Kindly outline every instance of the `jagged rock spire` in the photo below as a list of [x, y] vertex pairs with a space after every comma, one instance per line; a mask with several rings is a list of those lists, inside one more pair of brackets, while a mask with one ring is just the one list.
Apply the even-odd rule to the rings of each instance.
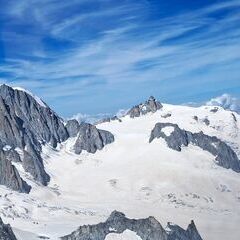
[[153, 113], [162, 108], [162, 104], [158, 101], [152, 96], [150, 96], [148, 100], [143, 103], [140, 104], [135, 106], [128, 111], [127, 115], [128, 115], [132, 118], [138, 117], [142, 115], [144, 115], [150, 112], [152, 112]]

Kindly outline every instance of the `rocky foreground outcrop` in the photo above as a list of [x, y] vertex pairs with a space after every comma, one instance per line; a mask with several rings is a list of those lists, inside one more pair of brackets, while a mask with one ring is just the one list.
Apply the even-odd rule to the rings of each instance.
[[[163, 138], [166, 142], [169, 148], [173, 149], [177, 151], [181, 151], [182, 146], [187, 146], [190, 144], [200, 147], [200, 148], [209, 152], [215, 156], [216, 163], [220, 166], [227, 169], [231, 169], [236, 172], [240, 172], [240, 162], [236, 154], [229, 145], [214, 136], [208, 136], [202, 132], [194, 133], [179, 128], [178, 124], [166, 123], [157, 123], [151, 133], [150, 137], [149, 142], [151, 142], [156, 138]], [[163, 130], [170, 127], [173, 130], [168, 134]]]
[[[104, 130], [100, 130], [96, 128], [96, 126], [86, 123], [82, 123], [77, 127], [78, 131], [77, 134], [77, 138], [73, 147], [75, 154], [79, 154], [84, 150], [90, 153], [94, 153], [98, 150], [102, 150], [104, 146], [113, 142], [114, 140], [114, 135], [109, 132]], [[75, 135], [76, 134], [72, 135], [75, 136]]]
[[17, 239], [12, 230], [11, 226], [8, 224], [4, 224], [1, 218], [0, 219], [0, 240], [17, 240]]
[[150, 112], [154, 113], [155, 112], [163, 107], [161, 103], [156, 100], [152, 95], [145, 103], [141, 103], [141, 104], [135, 106], [128, 111], [127, 114], [128, 115], [132, 118], [139, 117], [142, 115], [144, 115]]
[[169, 224], [166, 231], [161, 225], [154, 217], [150, 217], [145, 219], [131, 219], [127, 218], [124, 214], [120, 212], [114, 211], [106, 221], [95, 225], [87, 225], [81, 226], [75, 231], [68, 235], [61, 238], [63, 240], [104, 240], [108, 234], [113, 233], [120, 234], [127, 230], [133, 231], [143, 240], [202, 240], [193, 221], [191, 223], [186, 230], [176, 225]]
[[[0, 86], [0, 150], [9, 145], [10, 149], [0, 160], [3, 166], [8, 167], [8, 171], [4, 171], [0, 172], [0, 183], [20, 192], [28, 192], [29, 188], [26, 184], [20, 177], [16, 168], [10, 162], [19, 162], [20, 162], [25, 170], [32, 175], [33, 179], [37, 181], [43, 185], [47, 185], [50, 180], [50, 177], [45, 170], [43, 160], [41, 156], [42, 146], [47, 143], [56, 148], [58, 143], [62, 143], [71, 137], [78, 137], [74, 147], [76, 153], [80, 154], [83, 149], [92, 153], [99, 149], [102, 149], [106, 144], [111, 143], [114, 139], [112, 134], [106, 131], [98, 130], [94, 125], [81, 125], [75, 120], [71, 120], [66, 123], [40, 99], [23, 89], [15, 89], [4, 84]], [[22, 160], [17, 151], [15, 151], [16, 147], [22, 151]], [[6, 159], [10, 161], [6, 163]]]

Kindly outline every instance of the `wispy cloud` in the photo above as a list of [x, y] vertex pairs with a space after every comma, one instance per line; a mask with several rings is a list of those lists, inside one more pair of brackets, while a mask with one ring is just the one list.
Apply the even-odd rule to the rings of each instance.
[[[202, 91], [213, 92], [222, 88], [239, 86], [240, 60], [240, 29], [238, 28], [240, 20], [239, 12], [240, 6], [240, 1], [226, 1], [191, 11], [157, 18], [151, 18], [151, 5], [142, 0], [137, 3], [130, 1], [115, 4], [111, 1], [90, 1], [95, 3], [98, 10], [89, 6], [88, 2], [83, 0], [77, 1], [61, 2], [53, 0], [47, 0], [45, 5], [40, 1], [25, 0], [18, 4], [8, 6], [8, 13], [24, 21], [26, 10], [32, 12], [33, 20], [30, 25], [34, 32], [31, 37], [32, 41], [25, 47], [26, 51], [22, 53], [17, 57], [6, 49], [5, 58], [5, 63], [0, 66], [0, 71], [9, 77], [5, 79], [10, 84], [23, 86], [41, 94], [44, 99], [52, 101], [66, 97], [72, 97], [79, 100], [78, 96], [86, 97], [86, 92], [92, 93], [94, 88], [95, 97], [102, 96], [102, 91], [108, 92], [112, 99], [113, 91], [118, 98], [122, 91], [126, 94], [136, 91], [143, 95], [149, 95], [153, 93], [163, 96], [164, 100], [179, 101], [188, 96], [189, 100]], [[27, 42], [28, 34], [20, 34], [19, 41]], [[13, 38], [5, 41], [6, 48], [12, 44]], [[5, 36], [9, 35], [9, 29], [5, 29]], [[66, 9], [71, 9], [71, 14], [66, 13]], [[20, 51], [20, 46], [15, 50]], [[81, 7], [85, 9], [85, 11], [81, 11]], [[35, 29], [39, 27], [39, 32]]]
[[239, 99], [228, 94], [224, 94], [215, 98], [210, 99], [206, 104], [212, 106], [220, 106], [224, 108], [225, 109], [231, 110], [240, 113], [240, 99]]

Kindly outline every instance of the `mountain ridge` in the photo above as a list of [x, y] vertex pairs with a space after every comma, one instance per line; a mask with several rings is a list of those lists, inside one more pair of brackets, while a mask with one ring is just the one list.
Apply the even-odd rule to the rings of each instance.
[[[225, 239], [238, 240], [233, 237], [239, 233], [236, 227], [239, 217], [239, 211], [236, 207], [239, 202], [239, 173], [226, 166], [220, 166], [216, 161], [216, 155], [195, 143], [199, 137], [209, 141], [210, 147], [216, 139], [218, 145], [227, 144], [239, 158], [240, 120], [239, 115], [225, 110], [220, 107], [206, 106], [195, 108], [163, 104], [159, 105], [157, 99], [150, 98], [152, 107], [134, 117], [130, 117], [130, 112], [119, 118], [114, 118], [95, 125], [84, 123], [80, 123], [75, 120], [64, 121], [55, 112], [40, 104], [25, 92], [6, 88], [0, 106], [0, 117], [9, 121], [1, 121], [2, 126], [0, 132], [3, 136], [1, 147], [4, 155], [0, 161], [6, 163], [19, 173], [21, 181], [15, 173], [15, 180], [11, 180], [11, 171], [4, 172], [7, 176], [0, 174], [0, 179], [9, 179], [12, 188], [22, 185], [24, 180], [29, 186], [22, 187], [21, 192], [31, 187], [29, 194], [15, 192], [1, 185], [0, 212], [4, 221], [10, 223], [21, 239], [28, 240], [20, 236], [31, 235], [48, 237], [54, 240], [71, 232], [79, 226], [101, 222], [108, 216], [110, 211], [117, 209], [125, 213], [133, 219], [141, 219], [152, 216], [165, 225], [170, 221], [185, 227], [191, 218], [196, 221], [199, 231], [204, 239]], [[168, 138], [175, 135], [172, 126], [181, 132], [176, 145], [180, 151], [168, 147]], [[158, 137], [149, 143], [151, 132], [157, 123], [165, 124], [164, 128], [158, 128], [159, 132], [164, 132], [163, 137]], [[229, 155], [223, 155], [226, 163], [231, 162], [231, 151], [227, 146], [226, 151]], [[231, 238], [226, 234], [234, 229], [237, 233]], [[49, 179], [44, 178], [42, 170], [46, 173]], [[173, 234], [171, 238], [176, 239], [179, 234]], [[145, 103], [134, 106], [143, 107]], [[40, 179], [48, 183], [41, 184]], [[222, 229], [222, 220], [226, 223]], [[215, 147], [215, 151], [220, 152], [219, 148]], [[182, 139], [187, 146], [181, 143]], [[44, 121], [39, 123], [39, 118]], [[5, 181], [4, 185], [9, 187]]]

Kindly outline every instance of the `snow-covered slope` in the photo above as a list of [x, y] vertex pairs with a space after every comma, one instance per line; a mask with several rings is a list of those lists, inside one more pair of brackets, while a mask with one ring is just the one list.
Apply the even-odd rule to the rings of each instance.
[[[207, 135], [216, 136], [230, 145], [240, 158], [240, 115], [223, 109], [210, 106], [196, 108], [163, 104], [162, 109], [133, 119], [128, 116], [121, 118], [122, 122], [114, 121], [99, 124], [97, 128], [109, 131], [114, 134], [115, 141], [94, 154], [83, 152], [79, 155], [73, 154], [72, 147], [75, 139], [71, 138], [54, 149], [48, 145], [44, 146], [42, 154], [46, 171], [50, 176], [51, 180], [47, 187], [41, 186], [31, 179], [17, 163], [15, 165], [18, 169], [22, 178], [32, 185], [32, 190], [29, 195], [12, 192], [4, 187], [0, 186], [0, 213], [5, 222], [10, 223], [18, 236], [40, 236], [52, 239], [68, 234], [74, 230], [80, 225], [97, 223], [106, 219], [111, 212], [116, 209], [125, 213], [130, 218], [143, 218], [151, 215], [157, 218], [163, 225], [171, 221], [185, 228], [193, 218], [203, 239], [220, 240], [238, 240], [240, 235], [240, 174], [217, 165], [214, 160], [214, 156], [208, 152], [191, 145], [178, 152], [169, 148], [163, 139], [156, 139], [149, 144], [149, 139], [151, 131], [157, 122], [166, 122], [177, 123], [180, 128], [193, 132], [203, 131]], [[167, 134], [171, 134], [171, 129], [166, 129]], [[113, 239], [112, 235], [107, 239]]]
[[127, 230], [125, 231], [121, 234], [112, 233], [108, 235], [107, 234], [106, 240], [140, 240], [142, 239], [138, 236], [137, 235], [137, 234], [131, 231]]

